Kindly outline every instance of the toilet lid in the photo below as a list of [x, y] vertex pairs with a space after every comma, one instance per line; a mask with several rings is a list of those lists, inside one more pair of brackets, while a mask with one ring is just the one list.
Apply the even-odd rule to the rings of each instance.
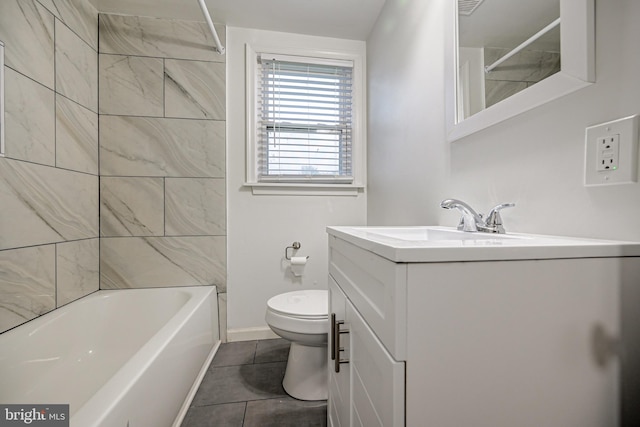
[[328, 318], [328, 292], [325, 290], [303, 290], [301, 291], [295, 291], [277, 295], [269, 299], [267, 303], [268, 308], [273, 311], [288, 316], [310, 318], [314, 319], [319, 318]]

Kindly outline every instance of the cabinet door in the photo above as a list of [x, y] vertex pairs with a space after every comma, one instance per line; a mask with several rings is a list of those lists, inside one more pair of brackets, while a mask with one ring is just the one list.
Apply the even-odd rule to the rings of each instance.
[[[498, 427], [613, 427], [619, 425], [618, 380], [619, 364], [614, 354], [614, 339], [619, 336], [620, 281], [628, 274], [620, 261], [613, 258], [450, 263], [436, 263], [412, 266], [410, 270], [409, 299], [409, 354], [407, 370], [407, 425]], [[637, 286], [639, 276], [636, 270], [633, 282]]]
[[347, 300], [347, 319], [351, 349], [349, 362], [352, 376], [352, 425], [367, 427], [397, 427], [404, 426], [405, 378], [405, 362], [398, 362], [393, 359], [351, 303]]
[[[338, 427], [347, 427], [351, 425], [350, 420], [351, 389], [350, 380], [350, 370], [348, 364], [340, 365], [340, 372], [335, 372], [335, 361], [332, 355], [332, 345], [331, 341], [328, 347], [329, 390], [328, 401], [328, 422], [329, 426]], [[345, 330], [349, 327], [346, 323], [346, 309], [347, 300], [345, 296], [331, 276], [329, 276], [329, 313], [335, 315], [336, 321], [345, 321], [341, 328]], [[347, 333], [340, 337], [340, 346], [344, 349], [336, 356], [347, 360], [350, 347]], [[330, 332], [334, 328], [330, 323]], [[330, 335], [330, 341], [333, 335], [333, 331]]]

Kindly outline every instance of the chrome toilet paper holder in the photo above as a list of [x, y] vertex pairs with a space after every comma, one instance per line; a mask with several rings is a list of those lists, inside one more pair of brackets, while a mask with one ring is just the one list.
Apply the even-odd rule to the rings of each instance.
[[[297, 250], [301, 248], [301, 243], [296, 241], [297, 242], [293, 242], [291, 246], [287, 246], [285, 249], [285, 257], [287, 260], [291, 260], [291, 255], [289, 254], [289, 250]], [[305, 257], [308, 259], [309, 257], [310, 256]]]

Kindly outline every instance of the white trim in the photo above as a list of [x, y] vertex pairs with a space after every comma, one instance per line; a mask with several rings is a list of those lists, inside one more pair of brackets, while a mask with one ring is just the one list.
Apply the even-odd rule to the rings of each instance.
[[267, 326], [265, 327], [260, 327], [237, 329], [227, 330], [227, 342], [247, 341], [265, 339], [281, 338], [276, 334]]
[[489, 127], [595, 83], [595, 30], [594, 19], [595, 13], [594, 0], [560, 0], [560, 6], [562, 23], [561, 28], [561, 71], [534, 85], [463, 120], [457, 120], [456, 113], [458, 56], [457, 51], [457, 2], [451, 2], [448, 24], [446, 30], [447, 57], [445, 75], [446, 95], [445, 104], [448, 140], [452, 142], [478, 131]]
[[288, 55], [276, 54], [269, 52], [259, 52], [262, 59], [270, 60], [299, 63], [300, 62], [307, 64], [322, 65], [328, 65], [342, 67], [353, 67], [353, 61], [349, 60], [320, 58], [309, 56]]
[[[253, 187], [253, 194], [325, 195], [357, 195], [360, 189], [365, 188], [366, 176], [366, 93], [365, 87], [366, 81], [366, 51], [343, 50], [339, 48], [329, 49], [303, 48], [255, 43], [251, 45], [247, 43], [245, 47], [245, 83], [246, 91], [245, 95], [246, 131], [246, 169], [244, 185]], [[353, 87], [354, 105], [352, 113], [352, 156], [354, 180], [350, 183], [340, 184], [304, 183], [274, 183], [258, 182], [256, 135], [256, 122], [257, 118], [256, 103], [257, 73], [257, 54], [284, 57], [318, 58], [319, 61], [328, 61], [346, 62], [353, 65]], [[322, 187], [324, 191], [317, 190]], [[340, 187], [347, 191], [339, 190]]]
[[356, 196], [363, 191], [364, 187], [362, 186], [338, 184], [328, 184], [312, 183], [308, 184], [292, 183], [261, 183], [245, 183], [244, 186], [251, 187], [253, 195], [278, 195], [301, 196], [309, 195], [320, 196]]
[[256, 131], [257, 123], [257, 114], [256, 93], [258, 85], [257, 64], [257, 53], [249, 44], [245, 44], [245, 71], [246, 69], [245, 82], [246, 88], [245, 92], [246, 100], [245, 102], [246, 116], [246, 183], [257, 183], [258, 172], [257, 167]]

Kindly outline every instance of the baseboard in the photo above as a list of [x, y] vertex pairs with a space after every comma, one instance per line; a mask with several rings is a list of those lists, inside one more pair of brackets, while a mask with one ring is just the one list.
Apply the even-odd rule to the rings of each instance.
[[247, 341], [263, 339], [267, 339], [280, 338], [268, 327], [256, 327], [254, 328], [233, 329], [227, 330], [227, 341], [230, 342], [243, 341]]

